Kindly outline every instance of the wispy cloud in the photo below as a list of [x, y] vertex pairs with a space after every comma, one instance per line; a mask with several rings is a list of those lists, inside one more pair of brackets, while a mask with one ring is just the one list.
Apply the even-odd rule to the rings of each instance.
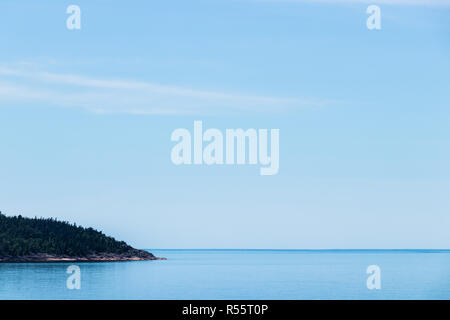
[[325, 100], [293, 98], [285, 98], [237, 94], [197, 90], [175, 86], [167, 86], [146, 82], [130, 80], [105, 79], [73, 74], [53, 73], [36, 69], [32, 67], [23, 67], [0, 66], [0, 105], [15, 103], [45, 104], [54, 106], [83, 108], [93, 112], [102, 113], [165, 114], [184, 114], [241, 112], [246, 110], [254, 112], [274, 112], [309, 106], [323, 106], [329, 102]]
[[259, 2], [275, 2], [284, 3], [288, 2], [307, 3], [321, 3], [338, 4], [349, 3], [372, 4], [394, 5], [415, 6], [450, 6], [450, 0], [253, 0]]

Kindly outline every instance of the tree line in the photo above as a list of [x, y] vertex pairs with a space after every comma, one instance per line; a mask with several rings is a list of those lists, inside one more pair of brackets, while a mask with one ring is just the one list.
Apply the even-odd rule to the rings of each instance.
[[22, 256], [39, 253], [45, 253], [58, 255], [81, 256], [97, 253], [125, 253], [133, 248], [122, 241], [118, 241], [92, 228], [86, 228], [63, 221], [59, 221], [53, 218], [27, 218], [20, 215], [11, 217], [5, 216], [0, 211], [0, 256]]

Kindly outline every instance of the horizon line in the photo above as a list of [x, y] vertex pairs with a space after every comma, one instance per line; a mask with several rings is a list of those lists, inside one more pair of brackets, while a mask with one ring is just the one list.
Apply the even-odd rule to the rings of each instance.
[[139, 250], [199, 250], [208, 251], [206, 250], [225, 251], [239, 251], [237, 250], [244, 251], [450, 251], [450, 248], [397, 248], [385, 249], [381, 248], [373, 249], [360, 249], [362, 248], [338, 249], [334, 248], [330, 249], [323, 249], [325, 248], [317, 249], [274, 249], [268, 248], [264, 249], [240, 248], [223, 248], [219, 249], [215, 248], [159, 248], [154, 248], [150, 249], [147, 248]]

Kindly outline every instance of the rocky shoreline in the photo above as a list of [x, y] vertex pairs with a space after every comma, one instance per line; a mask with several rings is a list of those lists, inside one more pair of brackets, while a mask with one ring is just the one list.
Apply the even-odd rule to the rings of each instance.
[[0, 256], [0, 263], [22, 263], [55, 262], [105, 262], [128, 261], [164, 260], [167, 258], [156, 257], [152, 254], [146, 251], [134, 249], [129, 251], [129, 252], [117, 254], [113, 253], [96, 253], [83, 256], [78, 256], [58, 255], [42, 253], [26, 255], [27, 256]]

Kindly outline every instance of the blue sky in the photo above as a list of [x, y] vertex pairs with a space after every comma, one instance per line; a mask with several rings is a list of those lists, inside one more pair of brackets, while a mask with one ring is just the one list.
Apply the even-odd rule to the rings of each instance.
[[[221, 1], [84, 1], [6, 1], [0, 4], [0, 166], [0, 210], [8, 214], [51, 216], [100, 229], [141, 248], [450, 248], [450, 172], [448, 164], [450, 159], [450, 1], [259, 1], [247, 0]], [[174, 166], [170, 160], [171, 132], [179, 127], [192, 130], [193, 120], [202, 120], [204, 128], [280, 128], [280, 172], [274, 176], [259, 176], [259, 166]], [[366, 6], [376, 3], [381, 7], [382, 30], [370, 31], [366, 28]], [[66, 7], [71, 4], [82, 7], [82, 30], [66, 30]]]

